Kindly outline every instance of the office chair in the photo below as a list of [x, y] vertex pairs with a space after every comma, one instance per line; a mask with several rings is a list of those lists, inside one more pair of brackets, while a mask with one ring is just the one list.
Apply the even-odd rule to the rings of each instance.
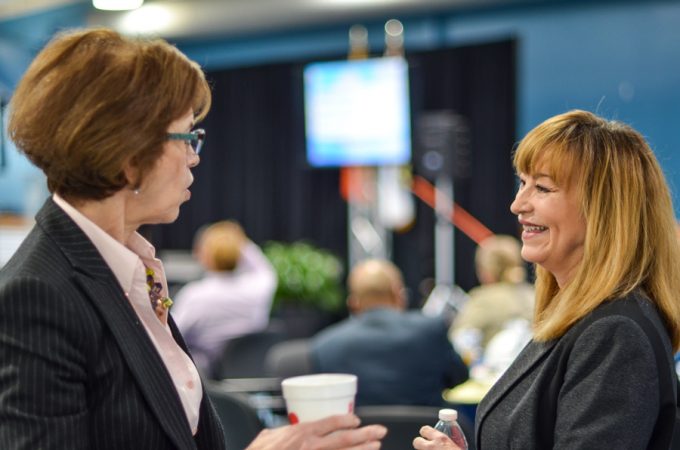
[[207, 394], [211, 400], [221, 421], [224, 432], [226, 444], [226, 450], [242, 450], [247, 447], [250, 443], [264, 427], [264, 426], [257, 413], [256, 409], [251, 406], [248, 400], [248, 396], [241, 393], [228, 392], [222, 389], [216, 384], [208, 380], [203, 383]]
[[[375, 424], [382, 424], [388, 428], [388, 432], [382, 442], [382, 450], [413, 450], [412, 441], [419, 436], [419, 431], [422, 426], [427, 425], [434, 426], [438, 420], [439, 407], [404, 405], [381, 405], [379, 406], [360, 406], [355, 408], [355, 414], [361, 419], [362, 425]], [[474, 450], [474, 427], [466, 417], [459, 415], [459, 422], [468, 441], [469, 449]]]
[[217, 380], [227, 378], [254, 378], [267, 376], [264, 366], [264, 361], [266, 353], [273, 345], [287, 338], [283, 324], [273, 320], [266, 329], [258, 332], [251, 333], [231, 339], [225, 345], [220, 356], [211, 369], [211, 377]]
[[308, 339], [294, 339], [274, 344], [267, 352], [264, 363], [265, 369], [269, 376], [282, 378], [309, 374], [313, 372], [310, 358], [310, 343]]

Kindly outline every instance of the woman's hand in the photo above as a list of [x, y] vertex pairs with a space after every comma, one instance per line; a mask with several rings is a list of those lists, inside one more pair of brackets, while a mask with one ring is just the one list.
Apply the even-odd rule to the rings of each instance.
[[429, 426], [423, 426], [420, 430], [421, 437], [414, 438], [413, 445], [414, 449], [421, 450], [460, 450], [460, 447], [456, 446], [454, 442], [445, 434]]
[[380, 440], [385, 436], [387, 429], [380, 425], [371, 425], [359, 428], [360, 421], [354, 414], [346, 414], [333, 416], [315, 421], [262, 430], [246, 450], [372, 450], [381, 448]]

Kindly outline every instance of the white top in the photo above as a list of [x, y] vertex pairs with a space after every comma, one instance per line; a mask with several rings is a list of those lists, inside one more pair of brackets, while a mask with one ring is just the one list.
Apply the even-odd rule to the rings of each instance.
[[234, 271], [218, 272], [208, 272], [203, 279], [186, 284], [175, 296], [175, 304], [172, 309], [171, 313], [197, 365], [204, 370], [208, 370], [219, 355], [226, 341], [242, 335], [263, 330], [267, 327], [273, 298], [277, 285], [277, 273], [256, 244], [248, 242], [242, 249], [238, 264]]
[[456, 410], [454, 409], [440, 409], [439, 412], [438, 416], [439, 420], [442, 420], [452, 422], [456, 420], [458, 415]]

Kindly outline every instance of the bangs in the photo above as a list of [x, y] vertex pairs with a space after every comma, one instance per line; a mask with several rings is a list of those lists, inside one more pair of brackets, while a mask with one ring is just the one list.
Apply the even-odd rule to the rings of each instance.
[[549, 176], [558, 186], [568, 186], [576, 174], [575, 169], [578, 152], [572, 151], [568, 142], [563, 136], [551, 134], [544, 131], [543, 126], [539, 126], [526, 135], [519, 144], [513, 156], [513, 165], [516, 171], [533, 177], [540, 172]]
[[207, 114], [211, 106], [212, 97], [210, 87], [204, 75], [199, 66], [195, 62], [191, 62], [193, 69], [194, 67], [195, 81], [195, 85], [192, 103], [192, 109], [193, 109], [196, 122], [201, 121]]

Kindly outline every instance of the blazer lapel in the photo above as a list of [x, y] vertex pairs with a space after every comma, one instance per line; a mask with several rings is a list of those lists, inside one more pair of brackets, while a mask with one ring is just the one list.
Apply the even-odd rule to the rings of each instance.
[[548, 355], [557, 342], [556, 340], [545, 342], [537, 342], [531, 341], [524, 349], [508, 369], [492, 387], [479, 405], [476, 412], [476, 421], [475, 432], [476, 442], [480, 442], [480, 436], [479, 432], [482, 423], [488, 414], [502, 398], [530, 371]]
[[75, 268], [74, 278], [83, 289], [109, 328], [136, 382], [162, 427], [167, 434], [176, 444], [178, 448], [195, 448], [195, 444], [180, 400], [170, 376], [156, 349], [113, 274], [100, 255], [96, 248], [82, 231], [52, 200], [48, 199], [36, 218], [37, 224], [54, 239]]

